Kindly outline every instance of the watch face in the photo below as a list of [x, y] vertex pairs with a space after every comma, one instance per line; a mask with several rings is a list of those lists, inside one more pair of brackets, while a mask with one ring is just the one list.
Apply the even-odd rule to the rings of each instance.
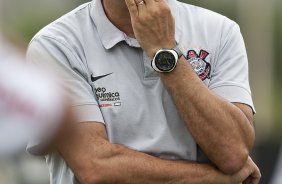
[[158, 69], [162, 71], [169, 71], [174, 68], [176, 63], [174, 55], [170, 52], [166, 51], [164, 51], [160, 52], [156, 57], [155, 60], [155, 64]]

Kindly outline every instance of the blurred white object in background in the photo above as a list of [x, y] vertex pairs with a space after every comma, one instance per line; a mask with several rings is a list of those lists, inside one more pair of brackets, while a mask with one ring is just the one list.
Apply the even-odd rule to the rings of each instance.
[[[47, 135], [47, 138], [51, 136], [59, 121], [62, 111], [62, 101], [57, 88], [44, 74], [29, 68], [24, 63], [24, 53], [8, 41], [4, 39], [0, 32], [0, 84], [1, 88], [0, 111], [0, 184], [49, 184], [49, 175], [48, 170], [43, 158], [38, 157], [34, 157], [24, 153], [26, 144], [31, 135], [36, 136], [35, 132], [37, 131], [37, 135], [43, 130], [42, 138]], [[35, 117], [32, 118], [20, 113], [22, 110], [25, 111], [24, 107], [35, 108]], [[12, 104], [15, 102], [22, 106], [21, 108], [17, 107], [17, 104]], [[54, 125], [53, 128], [49, 129], [49, 125]], [[43, 125], [36, 128], [35, 127], [39, 125]], [[12, 110], [14, 106], [16, 109]], [[31, 125], [37, 125], [34, 127]]]
[[64, 104], [58, 88], [48, 75], [36, 68], [19, 62], [9, 62], [1, 61], [0, 64], [0, 156], [19, 152], [21, 150], [26, 147], [28, 140], [31, 147], [38, 144], [38, 140], [40, 144], [44, 143], [48, 143], [53, 137], [60, 124], [64, 112], [63, 105]]

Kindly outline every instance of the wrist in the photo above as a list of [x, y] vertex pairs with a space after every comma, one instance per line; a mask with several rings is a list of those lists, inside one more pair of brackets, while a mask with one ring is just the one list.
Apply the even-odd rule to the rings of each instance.
[[146, 52], [150, 58], [151, 59], [153, 59], [155, 55], [159, 50], [164, 49], [172, 49], [176, 47], [177, 45], [175, 41], [174, 41], [170, 43], [163, 44], [160, 46], [155, 47], [150, 49], [147, 51]]
[[175, 48], [162, 48], [157, 51], [153, 57], [151, 64], [152, 68], [156, 71], [161, 73], [165, 72], [166, 73], [172, 72], [175, 68], [180, 57], [183, 55], [178, 46], [173, 47]]

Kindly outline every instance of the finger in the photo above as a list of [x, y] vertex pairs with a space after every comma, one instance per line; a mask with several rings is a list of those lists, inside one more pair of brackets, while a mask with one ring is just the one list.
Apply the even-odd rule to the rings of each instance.
[[254, 172], [253, 172], [251, 176], [253, 177], [253, 181], [252, 184], [258, 184], [261, 178], [261, 174], [260, 170], [256, 165], [256, 168]]
[[259, 183], [261, 176], [260, 172], [256, 173], [251, 176], [253, 177], [252, 180], [251, 184], [259, 184]]
[[142, 13], [143, 11], [146, 7], [147, 4], [146, 4], [145, 0], [135, 0], [137, 6], [138, 12], [139, 15], [141, 11]]
[[166, 0], [145, 0], [147, 9], [154, 11], [152, 12], [159, 11], [160, 11], [164, 13], [163, 11], [167, 12], [167, 10], [170, 10], [169, 6]]
[[167, 1], [165, 0], [152, 0], [156, 3], [167, 3]]
[[259, 184], [260, 178], [254, 178], [251, 184]]
[[156, 2], [154, 1], [156, 0], [144, 0], [147, 6], [154, 6]]
[[244, 182], [243, 180], [243, 184], [252, 184], [252, 182], [253, 178], [249, 176]]
[[258, 170], [254, 172], [242, 183], [245, 184], [259, 184], [259, 183], [261, 176], [260, 172]]
[[152, 7], [160, 5], [163, 3], [167, 4], [167, 1], [163, 0], [144, 0], [146, 4], [146, 6], [151, 6]]
[[133, 17], [136, 17], [138, 14], [138, 10], [135, 0], [125, 0], [127, 6], [130, 14], [132, 18]]

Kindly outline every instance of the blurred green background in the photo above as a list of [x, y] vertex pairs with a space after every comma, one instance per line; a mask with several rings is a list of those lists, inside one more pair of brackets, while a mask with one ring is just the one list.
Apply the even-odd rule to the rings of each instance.
[[[256, 118], [257, 140], [254, 155], [262, 170], [264, 175], [261, 183], [266, 183], [271, 176], [277, 153], [281, 141], [282, 125], [282, 64], [281, 60], [282, 56], [282, 0], [238, 0], [234, 1], [228, 0], [214, 0], [210, 1], [204, 0], [182, 0], [188, 3], [207, 8], [220, 13], [234, 20], [240, 25], [242, 33], [244, 37], [248, 53], [250, 66], [250, 81], [257, 113]], [[38, 32], [41, 28], [75, 7], [88, 1], [82, 0], [26, 0], [22, 1], [18, 0], [0, 0], [0, 24], [1, 30], [5, 37], [22, 49], [25, 50], [30, 40], [36, 32]]]

